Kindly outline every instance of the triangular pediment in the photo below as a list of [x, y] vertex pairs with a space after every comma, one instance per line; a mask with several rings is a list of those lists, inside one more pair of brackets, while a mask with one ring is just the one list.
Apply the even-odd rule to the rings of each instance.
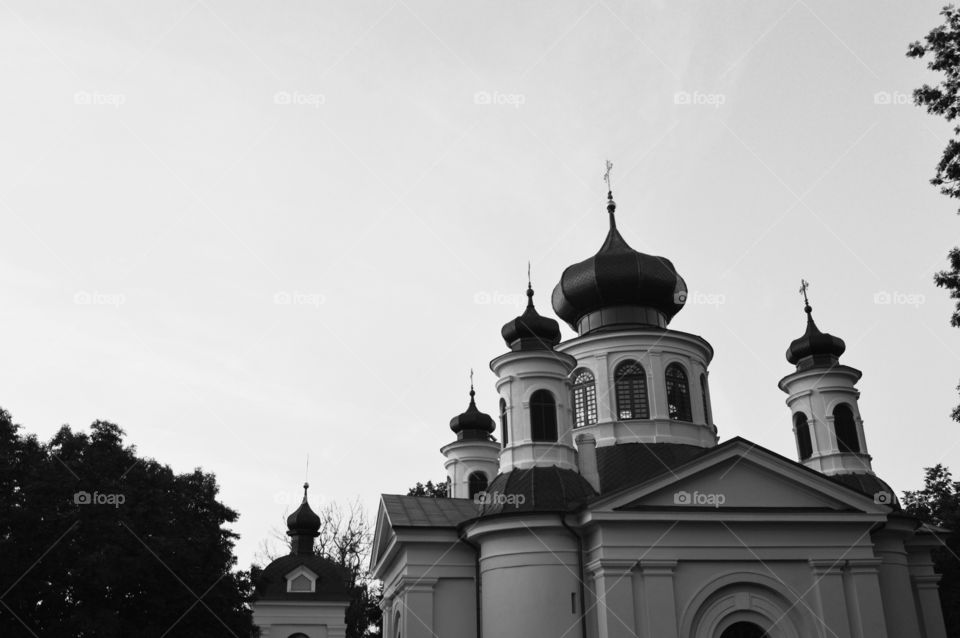
[[678, 511], [707, 511], [721, 509], [728, 511], [758, 510], [844, 512], [858, 512], [876, 514], [887, 514], [891, 509], [874, 501], [872, 497], [864, 495], [836, 483], [829, 478], [743, 439], [738, 438], [727, 442], [681, 466], [672, 468], [654, 479], [599, 499], [590, 507], [591, 511], [659, 510], [672, 508]]

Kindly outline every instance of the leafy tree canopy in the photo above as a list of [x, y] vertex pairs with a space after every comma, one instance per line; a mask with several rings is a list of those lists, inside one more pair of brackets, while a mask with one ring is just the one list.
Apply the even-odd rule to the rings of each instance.
[[448, 497], [448, 486], [445, 481], [434, 484], [431, 480], [425, 484], [418, 482], [415, 486], [408, 489], [407, 496], [423, 496], [437, 498], [444, 498]]

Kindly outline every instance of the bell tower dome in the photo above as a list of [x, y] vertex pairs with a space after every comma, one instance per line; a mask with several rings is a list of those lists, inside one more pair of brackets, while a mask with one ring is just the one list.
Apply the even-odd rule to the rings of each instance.
[[498, 473], [498, 456], [501, 446], [490, 436], [495, 429], [494, 419], [479, 410], [475, 402], [475, 393], [473, 385], [473, 373], [471, 369], [470, 400], [467, 409], [450, 420], [450, 429], [457, 435], [457, 439], [441, 448], [441, 452], [447, 459], [444, 464], [448, 477], [449, 497], [454, 498], [472, 498], [479, 492], [483, 492]]
[[839, 363], [846, 346], [842, 339], [820, 331], [812, 317], [812, 310], [807, 297], [808, 282], [802, 281], [801, 292], [804, 297], [804, 310], [807, 316], [805, 333], [791, 343], [786, 354], [787, 361], [796, 367], [795, 372], [787, 375], [779, 383], [779, 388], [789, 395], [786, 402], [790, 408], [799, 461], [808, 467], [828, 475], [851, 474], [873, 474], [870, 456], [867, 452], [863, 423], [858, 406], [859, 392], [855, 387], [862, 374], [859, 370]]

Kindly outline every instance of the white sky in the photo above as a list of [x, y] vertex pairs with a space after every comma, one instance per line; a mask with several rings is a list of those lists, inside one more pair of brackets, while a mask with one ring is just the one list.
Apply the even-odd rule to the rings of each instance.
[[[670, 326], [704, 336], [717, 350], [710, 377], [714, 412], [722, 440], [739, 435], [794, 458], [790, 416], [776, 382], [791, 370], [783, 351], [805, 328], [798, 280], [808, 278], [817, 324], [848, 342], [843, 362], [863, 370], [861, 407], [875, 470], [899, 491], [920, 486], [923, 467], [943, 461], [960, 473], [960, 434], [948, 415], [958, 398], [960, 331], [949, 327], [950, 299], [931, 282], [958, 237], [957, 205], [927, 184], [950, 129], [910, 103], [909, 92], [928, 76], [923, 63], [905, 58], [906, 46], [940, 22], [938, 2], [621, 2], [245, 2], [218, 0], [95, 3], [19, 1], [0, 4], [0, 238], [0, 402], [26, 430], [47, 440], [64, 422], [83, 430], [96, 418], [118, 422], [141, 453], [186, 472], [198, 465], [218, 476], [223, 501], [240, 512], [239, 564], [244, 568], [298, 493], [308, 453], [314, 503], [360, 497], [373, 514], [378, 494], [445, 477], [439, 447], [452, 439], [447, 421], [466, 407], [469, 367], [475, 367], [480, 409], [496, 410], [490, 360], [505, 350], [499, 327], [519, 312], [529, 258], [540, 312], [552, 315], [548, 296], [564, 267], [595, 253], [605, 235], [603, 160], [611, 158], [620, 230], [634, 248], [671, 258], [691, 288], [691, 300]], [[698, 104], [675, 104], [683, 90]], [[874, 303], [884, 291], [894, 303]]]

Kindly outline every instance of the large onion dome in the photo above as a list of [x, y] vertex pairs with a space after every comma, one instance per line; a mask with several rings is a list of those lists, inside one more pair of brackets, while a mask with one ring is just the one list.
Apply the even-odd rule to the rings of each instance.
[[807, 303], [804, 308], [807, 315], [807, 325], [805, 333], [800, 337], [792, 341], [786, 353], [788, 362], [797, 366], [798, 370], [814, 367], [820, 365], [835, 365], [845, 350], [845, 342], [838, 337], [821, 332], [816, 325], [812, 317], [812, 307]]
[[532, 286], [528, 283], [527, 295], [528, 299], [527, 307], [522, 315], [508, 322], [502, 327], [501, 334], [507, 345], [514, 351], [551, 349], [561, 341], [561, 335], [558, 322], [540, 315], [536, 310], [533, 303], [534, 292]]
[[644, 325], [664, 328], [686, 302], [687, 285], [668, 259], [639, 252], [631, 248], [617, 230], [614, 215], [616, 205], [610, 192], [607, 205], [610, 222], [610, 228], [604, 243], [595, 255], [564, 270], [560, 281], [553, 292], [552, 302], [555, 313], [581, 335], [603, 328], [611, 329], [629, 325]]
[[492, 417], [479, 411], [475, 402], [475, 392], [471, 382], [469, 405], [466, 411], [452, 418], [450, 422], [450, 429], [457, 434], [458, 440], [472, 439], [479, 440], [490, 440], [490, 435], [495, 429], [495, 424]]

